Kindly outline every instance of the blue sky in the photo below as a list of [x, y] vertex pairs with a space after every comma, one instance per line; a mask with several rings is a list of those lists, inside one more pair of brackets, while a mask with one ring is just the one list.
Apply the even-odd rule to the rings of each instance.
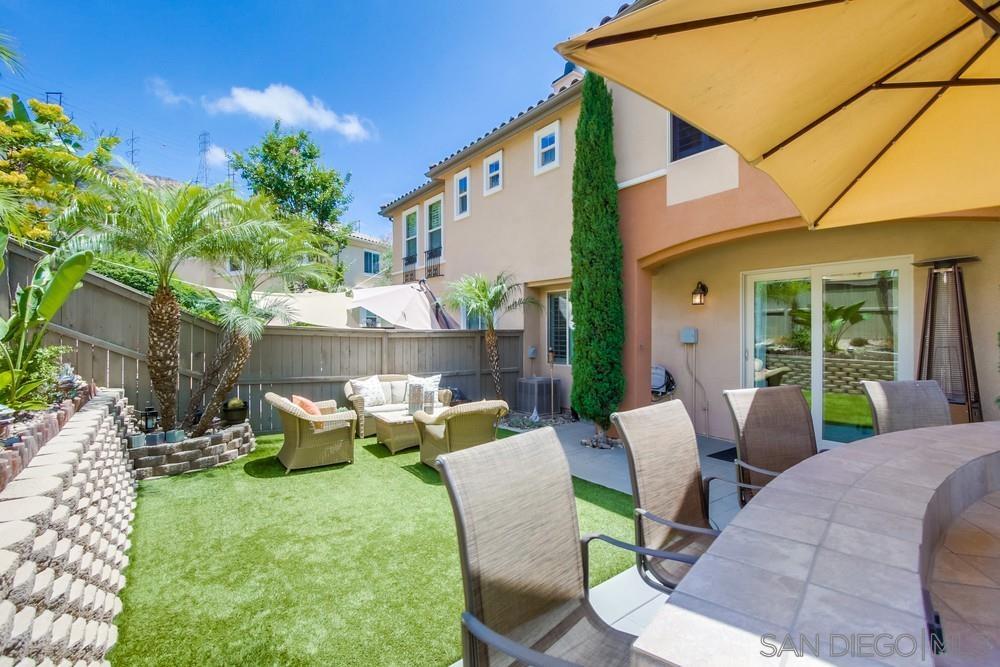
[[35, 0], [0, 0], [0, 31], [12, 36], [25, 66], [22, 75], [2, 74], [0, 92], [36, 96], [60, 90], [67, 110], [84, 130], [137, 136], [139, 170], [189, 181], [197, 175], [199, 132], [208, 131], [212, 140], [210, 182], [225, 180], [224, 151], [242, 150], [259, 140], [277, 114], [311, 131], [323, 150], [324, 163], [352, 174], [353, 201], [345, 220], [360, 220], [363, 231], [379, 235], [389, 233], [389, 224], [376, 213], [381, 204], [423, 182], [426, 167], [548, 94], [550, 82], [562, 72], [563, 60], [551, 49], [557, 41], [583, 30], [618, 8], [613, 0], [396, 1], [275, 2], [50, 2]]

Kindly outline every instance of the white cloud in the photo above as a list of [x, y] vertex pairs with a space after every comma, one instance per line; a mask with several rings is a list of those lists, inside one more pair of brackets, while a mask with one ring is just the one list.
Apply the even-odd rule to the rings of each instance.
[[148, 77], [146, 81], [147, 90], [157, 97], [160, 101], [169, 106], [177, 106], [182, 104], [189, 105], [194, 102], [189, 96], [177, 93], [173, 90], [167, 81], [158, 76]]
[[207, 150], [206, 155], [207, 164], [211, 167], [225, 166], [228, 162], [228, 153], [221, 147], [215, 144], [211, 144]]
[[354, 114], [339, 114], [329, 108], [317, 97], [308, 98], [295, 88], [282, 84], [270, 84], [263, 90], [240, 87], [232, 87], [229, 95], [213, 100], [203, 100], [203, 104], [209, 113], [242, 113], [268, 120], [279, 120], [290, 125], [337, 132], [350, 141], [363, 141], [372, 137], [372, 126], [370, 122]]

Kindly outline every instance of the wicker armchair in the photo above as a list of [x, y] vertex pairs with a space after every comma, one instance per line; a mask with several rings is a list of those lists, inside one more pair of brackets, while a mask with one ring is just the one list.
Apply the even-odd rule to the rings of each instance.
[[863, 380], [861, 384], [868, 399], [872, 414], [873, 428], [876, 435], [897, 431], [936, 426], [950, 425], [952, 422], [949, 403], [940, 386], [936, 380], [879, 382]]
[[[355, 392], [352, 382], [368, 379], [373, 376], [350, 379], [344, 385], [344, 394], [358, 416], [357, 423], [357, 431], [358, 437], [367, 437], [375, 434], [375, 427], [374, 420], [365, 418], [377, 412], [407, 411], [408, 403], [406, 393], [407, 375], [397, 374], [384, 374], [377, 376], [381, 382], [386, 399], [386, 404], [379, 406], [366, 406], [363, 397]], [[441, 405], [446, 407], [450, 405], [452, 400], [452, 393], [450, 389], [438, 389], [437, 400]]]
[[723, 392], [732, 416], [737, 444], [736, 472], [738, 481], [745, 486], [740, 488], [738, 496], [741, 507], [748, 502], [758, 488], [765, 485], [780, 473], [817, 453], [817, 446], [811, 410], [799, 385], [783, 385], [774, 387], [728, 390]]
[[490, 442], [496, 439], [497, 422], [510, 411], [508, 404], [501, 400], [485, 400], [451, 407], [432, 416], [420, 410], [412, 416], [418, 432], [420, 443], [420, 458], [422, 463], [436, 468], [436, 459], [440, 455]]
[[581, 537], [570, 469], [559, 440], [552, 428], [543, 428], [492, 443], [440, 456], [438, 464], [452, 504], [456, 524], [466, 609], [462, 615], [464, 667], [493, 667], [512, 663], [543, 666], [589, 665], [609, 667], [630, 665], [634, 636], [610, 627], [595, 611], [588, 600], [588, 547], [596, 539], [626, 549], [693, 563], [691, 556], [644, 549], [604, 535], [592, 534]]
[[354, 435], [357, 416], [354, 411], [337, 411], [336, 401], [316, 402], [322, 414], [318, 416], [309, 414], [282, 396], [269, 392], [264, 397], [277, 411], [281, 418], [284, 432], [284, 442], [276, 458], [286, 467], [286, 475], [290, 470], [342, 463], [352, 463], [354, 458]]

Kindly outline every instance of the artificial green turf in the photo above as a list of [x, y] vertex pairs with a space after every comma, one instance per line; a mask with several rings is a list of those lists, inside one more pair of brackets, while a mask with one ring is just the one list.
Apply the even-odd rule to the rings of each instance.
[[[872, 427], [872, 417], [867, 397], [862, 394], [851, 394], [828, 392], [824, 392], [824, 421], [829, 424], [840, 424], [865, 427]], [[811, 391], [804, 390], [807, 401], [811, 400]]]
[[[354, 464], [298, 471], [286, 476], [275, 458], [281, 435], [258, 438], [258, 449], [247, 458], [216, 469], [140, 483], [122, 615], [118, 616], [119, 640], [110, 657], [114, 665], [447, 665], [460, 658], [459, 616], [463, 603], [454, 524], [447, 494], [435, 471], [420, 464], [417, 449], [393, 455], [370, 439], [357, 442]], [[598, 531], [632, 541], [631, 500], [627, 495], [580, 480], [574, 480], [582, 532]], [[632, 564], [628, 555], [600, 542], [592, 546], [592, 585], [604, 580]]]

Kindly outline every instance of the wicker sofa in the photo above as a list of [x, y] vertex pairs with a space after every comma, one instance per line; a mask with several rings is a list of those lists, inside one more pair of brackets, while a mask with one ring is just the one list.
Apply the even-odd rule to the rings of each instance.
[[[378, 406], [366, 406], [363, 397], [355, 392], [352, 382], [369, 379], [371, 376], [349, 380], [344, 384], [344, 393], [357, 415], [357, 431], [358, 437], [367, 437], [375, 434], [375, 425], [373, 419], [365, 419], [379, 412], [393, 412], [406, 411], [408, 407], [406, 393], [407, 375], [395, 374], [385, 374], [379, 376], [387, 402]], [[439, 389], [434, 408], [446, 407], [450, 405], [452, 398], [452, 392], [448, 389]]]
[[422, 411], [414, 414], [413, 421], [416, 426], [420, 440], [420, 462], [437, 469], [437, 456], [487, 443], [496, 439], [496, 430], [498, 421], [509, 412], [508, 404], [501, 400], [484, 400], [451, 407], [432, 416]]
[[354, 458], [354, 435], [357, 416], [354, 411], [349, 410], [337, 412], [336, 400], [317, 402], [321, 415], [310, 415], [301, 408], [282, 396], [269, 392], [264, 397], [277, 411], [283, 422], [284, 442], [276, 458], [286, 467], [286, 475], [290, 470], [342, 463], [352, 463]]

